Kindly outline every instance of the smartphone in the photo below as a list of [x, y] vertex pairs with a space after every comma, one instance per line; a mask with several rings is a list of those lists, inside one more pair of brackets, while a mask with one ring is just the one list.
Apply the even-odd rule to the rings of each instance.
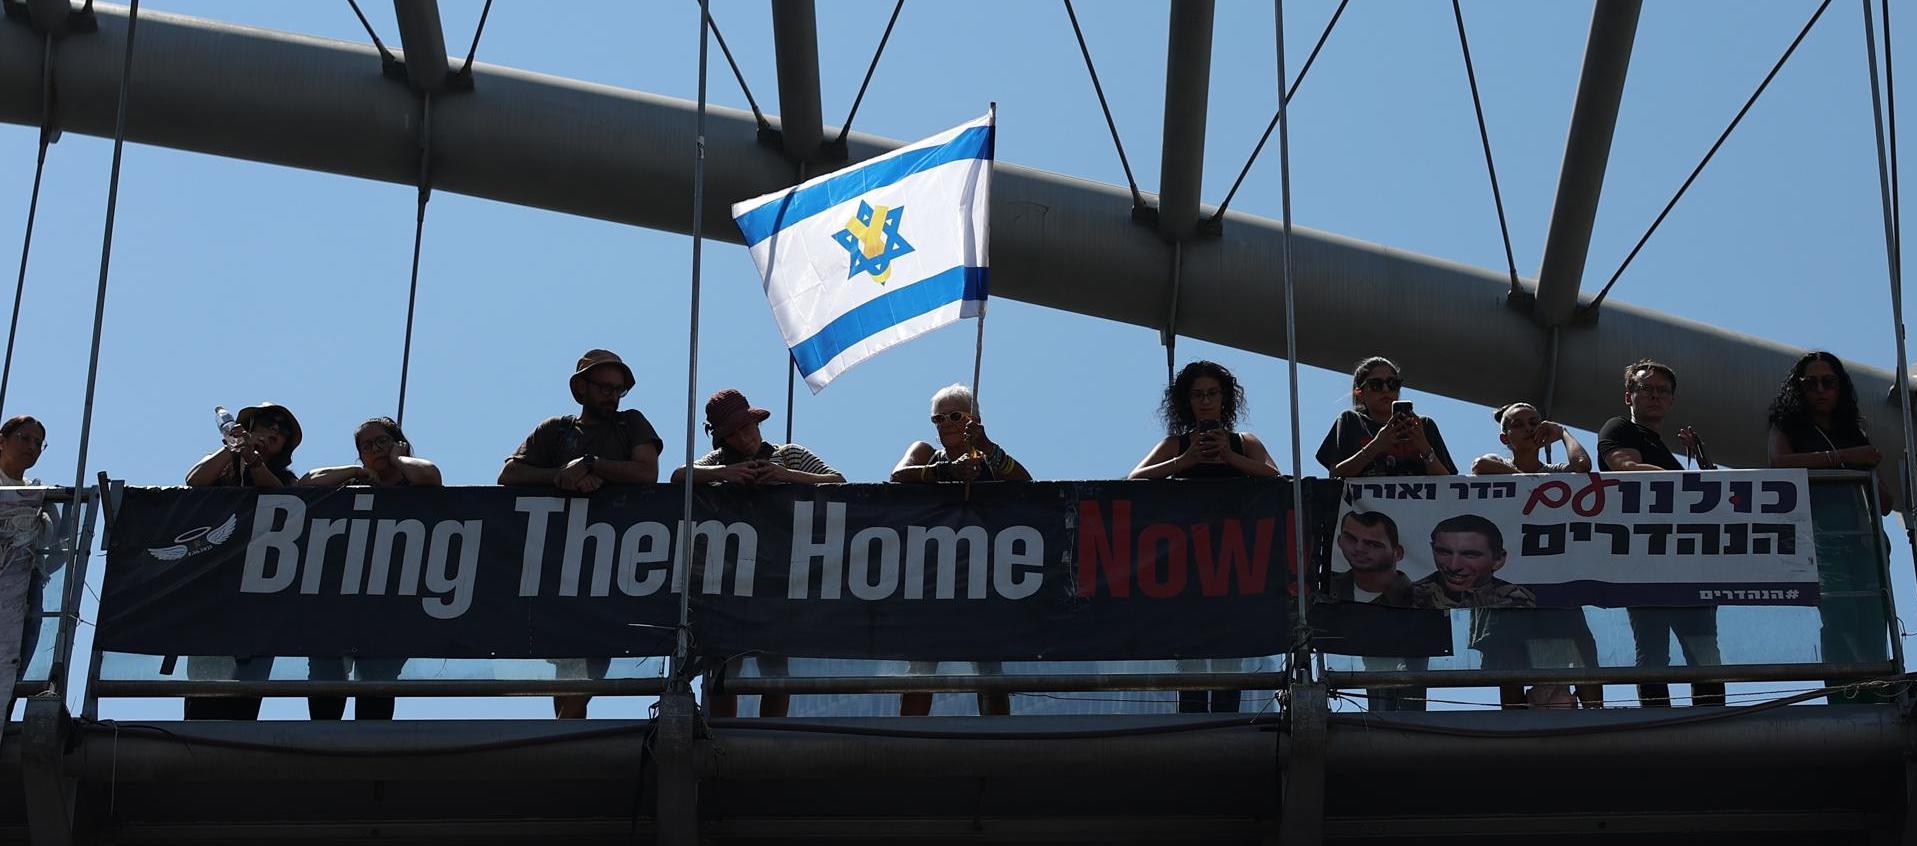
[[1392, 407], [1392, 411], [1393, 415], [1397, 415], [1414, 416], [1413, 405], [1412, 401], [1403, 400], [1393, 402]]
[[1208, 419], [1197, 422], [1196, 431], [1202, 433], [1216, 430], [1221, 428], [1222, 424], [1216, 420]]

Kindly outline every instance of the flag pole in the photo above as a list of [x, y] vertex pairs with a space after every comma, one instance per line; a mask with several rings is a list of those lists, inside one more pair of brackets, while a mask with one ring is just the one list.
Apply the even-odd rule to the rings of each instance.
[[[982, 369], [982, 357], [986, 310], [986, 300], [981, 300], [978, 305], [977, 324], [975, 338], [974, 361], [971, 388], [975, 409], [979, 407], [979, 388]], [[992, 101], [989, 106], [990, 119], [988, 123], [995, 134], [996, 118], [996, 102]], [[974, 459], [980, 458], [976, 445], [968, 444], [968, 456]], [[968, 503], [971, 490], [971, 480], [965, 482], [963, 497]], [[986, 212], [989, 218], [989, 207]]]

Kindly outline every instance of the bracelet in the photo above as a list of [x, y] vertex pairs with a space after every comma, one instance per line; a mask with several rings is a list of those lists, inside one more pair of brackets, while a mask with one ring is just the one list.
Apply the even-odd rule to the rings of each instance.
[[1433, 463], [1437, 461], [1437, 456], [1435, 450], [1427, 452], [1421, 459], [1427, 464]]
[[920, 477], [919, 481], [922, 483], [929, 483], [934, 481], [933, 475], [934, 469], [931, 465], [920, 466]]
[[1834, 468], [1838, 466], [1835, 450], [1831, 450], [1826, 452], [1827, 461], [1830, 467]]

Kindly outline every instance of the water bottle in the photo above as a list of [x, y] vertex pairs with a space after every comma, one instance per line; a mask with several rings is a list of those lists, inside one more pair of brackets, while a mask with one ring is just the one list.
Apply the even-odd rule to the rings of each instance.
[[235, 417], [223, 406], [216, 405], [215, 411], [218, 428], [222, 436], [225, 446], [229, 449], [237, 451], [242, 442], [241, 429]]

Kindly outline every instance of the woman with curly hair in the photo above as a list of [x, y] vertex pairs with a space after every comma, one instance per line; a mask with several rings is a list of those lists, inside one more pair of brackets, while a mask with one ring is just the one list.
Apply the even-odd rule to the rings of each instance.
[[1827, 351], [1809, 351], [1798, 359], [1769, 407], [1768, 457], [1771, 467], [1787, 468], [1875, 470], [1881, 459], [1880, 451], [1870, 443], [1859, 408], [1856, 389], [1841, 360]]
[[[1875, 471], [1882, 457], [1871, 443], [1859, 410], [1856, 389], [1841, 360], [1827, 351], [1811, 351], [1798, 358], [1769, 408], [1768, 452], [1770, 467]], [[1886, 660], [1885, 623], [1880, 594], [1883, 588], [1875, 561], [1863, 561], [1847, 548], [1819, 548], [1821, 641], [1824, 661], [1866, 663]], [[1886, 476], [1877, 474], [1880, 508], [1887, 515], [1892, 504]], [[1833, 694], [1830, 701], [1857, 703], [1886, 701], [1872, 696]]]
[[1243, 388], [1227, 368], [1214, 362], [1199, 359], [1186, 365], [1167, 389], [1160, 409], [1169, 435], [1160, 441], [1129, 474], [1129, 479], [1184, 478], [1213, 478], [1280, 475], [1267, 449], [1254, 434], [1234, 431], [1238, 414], [1245, 405]]

